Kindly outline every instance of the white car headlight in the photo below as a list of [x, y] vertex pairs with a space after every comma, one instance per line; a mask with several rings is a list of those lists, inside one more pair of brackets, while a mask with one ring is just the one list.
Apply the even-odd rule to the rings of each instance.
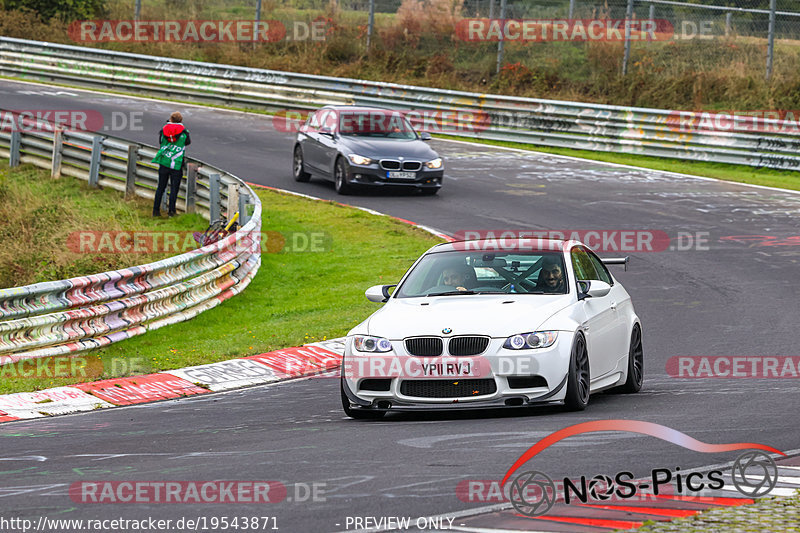
[[390, 341], [384, 338], [368, 336], [354, 336], [354, 346], [357, 351], [361, 352], [384, 353], [392, 350], [392, 345]]
[[555, 342], [557, 338], [557, 331], [538, 331], [540, 332], [525, 333], [514, 335], [508, 338], [502, 346], [507, 349], [516, 350], [539, 348], [546, 348], [552, 346]]
[[348, 157], [353, 164], [365, 166], [366, 165], [370, 165], [373, 161], [372, 159], [359, 155], [355, 154], [349, 154]]
[[443, 164], [443, 159], [441, 158], [437, 158], [432, 160], [425, 163], [425, 166], [430, 169], [438, 169], [442, 168]]

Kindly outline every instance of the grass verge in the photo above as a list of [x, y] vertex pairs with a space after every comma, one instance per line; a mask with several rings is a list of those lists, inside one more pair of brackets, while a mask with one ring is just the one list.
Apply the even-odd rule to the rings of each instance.
[[164, 253], [111, 253], [113, 245], [110, 241], [101, 247], [99, 235], [90, 241], [86, 238], [82, 252], [80, 237], [90, 237], [90, 232], [178, 232], [203, 231], [208, 223], [198, 215], [183, 215], [172, 218], [151, 218], [152, 201], [137, 197], [126, 201], [117, 191], [92, 189], [83, 181], [70, 177], [51, 179], [48, 173], [29, 165], [8, 169], [8, 160], [0, 160], [0, 218], [3, 222], [0, 232], [0, 288], [18, 286], [102, 272], [155, 261], [176, 254], [171, 251]]
[[727, 181], [796, 190], [800, 190], [800, 172], [761, 168], [721, 163], [664, 158], [623, 153], [601, 152], [546, 147], [522, 143], [456, 137], [437, 134], [437, 138], [472, 142], [494, 146], [499, 146], [586, 159], [626, 165], [654, 170], [658, 170], [711, 178]]
[[[420, 254], [439, 240], [423, 231], [386, 217], [377, 216], [331, 202], [315, 201], [272, 191], [256, 190], [263, 204], [263, 230], [267, 235], [267, 250], [273, 250], [270, 238], [286, 244], [280, 252], [262, 254], [262, 265], [258, 274], [243, 293], [189, 321], [166, 327], [78, 357], [75, 361], [50, 358], [31, 364], [0, 367], [0, 394], [35, 390], [80, 382], [173, 369], [245, 356], [343, 335], [377, 308], [363, 297], [363, 290], [374, 284], [395, 282]], [[312, 242], [318, 251], [301, 251], [310, 247]], [[23, 371], [34, 375], [24, 378]], [[51, 377], [48, 372], [65, 377]]]

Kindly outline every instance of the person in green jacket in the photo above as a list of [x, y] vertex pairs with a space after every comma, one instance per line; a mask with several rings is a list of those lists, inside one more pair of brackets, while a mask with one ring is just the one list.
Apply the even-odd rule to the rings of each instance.
[[185, 157], [185, 147], [191, 144], [190, 134], [182, 123], [182, 114], [176, 111], [172, 113], [168, 122], [159, 132], [159, 140], [160, 148], [152, 162], [159, 164], [159, 178], [153, 206], [153, 216], [160, 216], [160, 207], [164, 193], [169, 181], [170, 187], [168, 215], [173, 217], [176, 213], [176, 201], [182, 177]]

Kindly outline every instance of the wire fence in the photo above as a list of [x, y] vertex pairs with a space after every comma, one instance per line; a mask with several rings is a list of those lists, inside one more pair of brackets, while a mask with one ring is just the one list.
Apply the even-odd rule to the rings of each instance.
[[[259, 5], [262, 15], [278, 9], [327, 12], [334, 10], [362, 13], [366, 18], [372, 6], [376, 14], [396, 14], [403, 5], [417, 4], [449, 9], [461, 17], [500, 18], [505, 4], [505, 18], [524, 19], [608, 18], [624, 20], [629, 0], [399, 0], [240, 0], [236, 1], [206, 0], [115, 0], [114, 6], [128, 6], [132, 16], [138, 4], [142, 17], [150, 10], [164, 8], [175, 14], [191, 12], [201, 17], [214, 15], [224, 12], [244, 18], [255, 18]], [[679, 24], [684, 21], [696, 24], [705, 23], [713, 25], [716, 35], [733, 32], [739, 35], [766, 37], [769, 29], [770, 0], [633, 0], [633, 14], [636, 19], [664, 19]], [[776, 14], [775, 33], [777, 38], [800, 39], [800, 2], [796, 0], [776, 0]]]
[[[511, 75], [510, 84], [523, 85], [528, 76], [538, 88], [521, 94], [544, 95], [555, 86], [576, 86], [575, 93], [588, 92], [597, 78], [604, 78], [608, 88], [611, 74], [624, 76], [647, 69], [654, 72], [692, 73], [713, 71], [719, 77], [770, 80], [796, 80], [800, 65], [800, 2], [796, 0], [374, 0], [109, 0], [107, 14], [110, 19], [169, 20], [254, 20], [282, 22], [289, 35], [282, 44], [287, 55], [296, 54], [298, 27], [319, 19], [329, 20], [327, 43], [320, 53], [328, 63], [345, 64], [380, 49], [391, 61], [408, 63], [406, 70], [414, 73], [439, 70], [472, 71], [475, 79], [488, 78], [487, 89], [505, 91], [502, 83], [491, 84], [503, 72]], [[525, 22], [535, 22], [530, 39], [522, 32], [510, 35], [508, 29]], [[604, 30], [597, 39], [587, 28], [594, 21], [603, 21]], [[770, 102], [769, 87], [761, 87], [758, 102]], [[563, 33], [547, 32], [547, 24], [567, 26]], [[636, 21], [630, 33], [624, 30], [626, 20]], [[469, 31], [471, 21], [477, 24], [477, 39]], [[225, 62], [206, 51], [201, 52], [212, 61]], [[492, 34], [492, 23], [500, 24], [499, 36]], [[629, 98], [628, 103], [640, 105], [654, 104]], [[272, 62], [278, 69], [291, 70], [286, 64]], [[602, 97], [609, 101], [607, 94], [616, 90], [604, 88]], [[662, 105], [676, 107], [681, 104], [667, 101]], [[585, 83], [577, 88], [576, 80]], [[329, 72], [318, 66], [316, 71]]]

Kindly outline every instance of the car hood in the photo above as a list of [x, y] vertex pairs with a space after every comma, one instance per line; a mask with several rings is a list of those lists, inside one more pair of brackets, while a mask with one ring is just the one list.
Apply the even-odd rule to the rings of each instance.
[[374, 138], [340, 137], [340, 144], [358, 155], [375, 159], [392, 159], [402, 157], [407, 160], [428, 161], [437, 158], [438, 154], [423, 141], [419, 140], [386, 139]]
[[570, 304], [573, 299], [568, 295], [532, 295], [505, 294], [501, 295], [474, 295], [392, 299], [358, 328], [360, 333], [384, 337], [395, 341], [406, 337], [428, 335], [441, 336], [443, 328], [450, 328], [453, 335], [476, 334], [488, 335], [492, 337], [506, 337], [515, 334], [534, 331], [546, 320]]

